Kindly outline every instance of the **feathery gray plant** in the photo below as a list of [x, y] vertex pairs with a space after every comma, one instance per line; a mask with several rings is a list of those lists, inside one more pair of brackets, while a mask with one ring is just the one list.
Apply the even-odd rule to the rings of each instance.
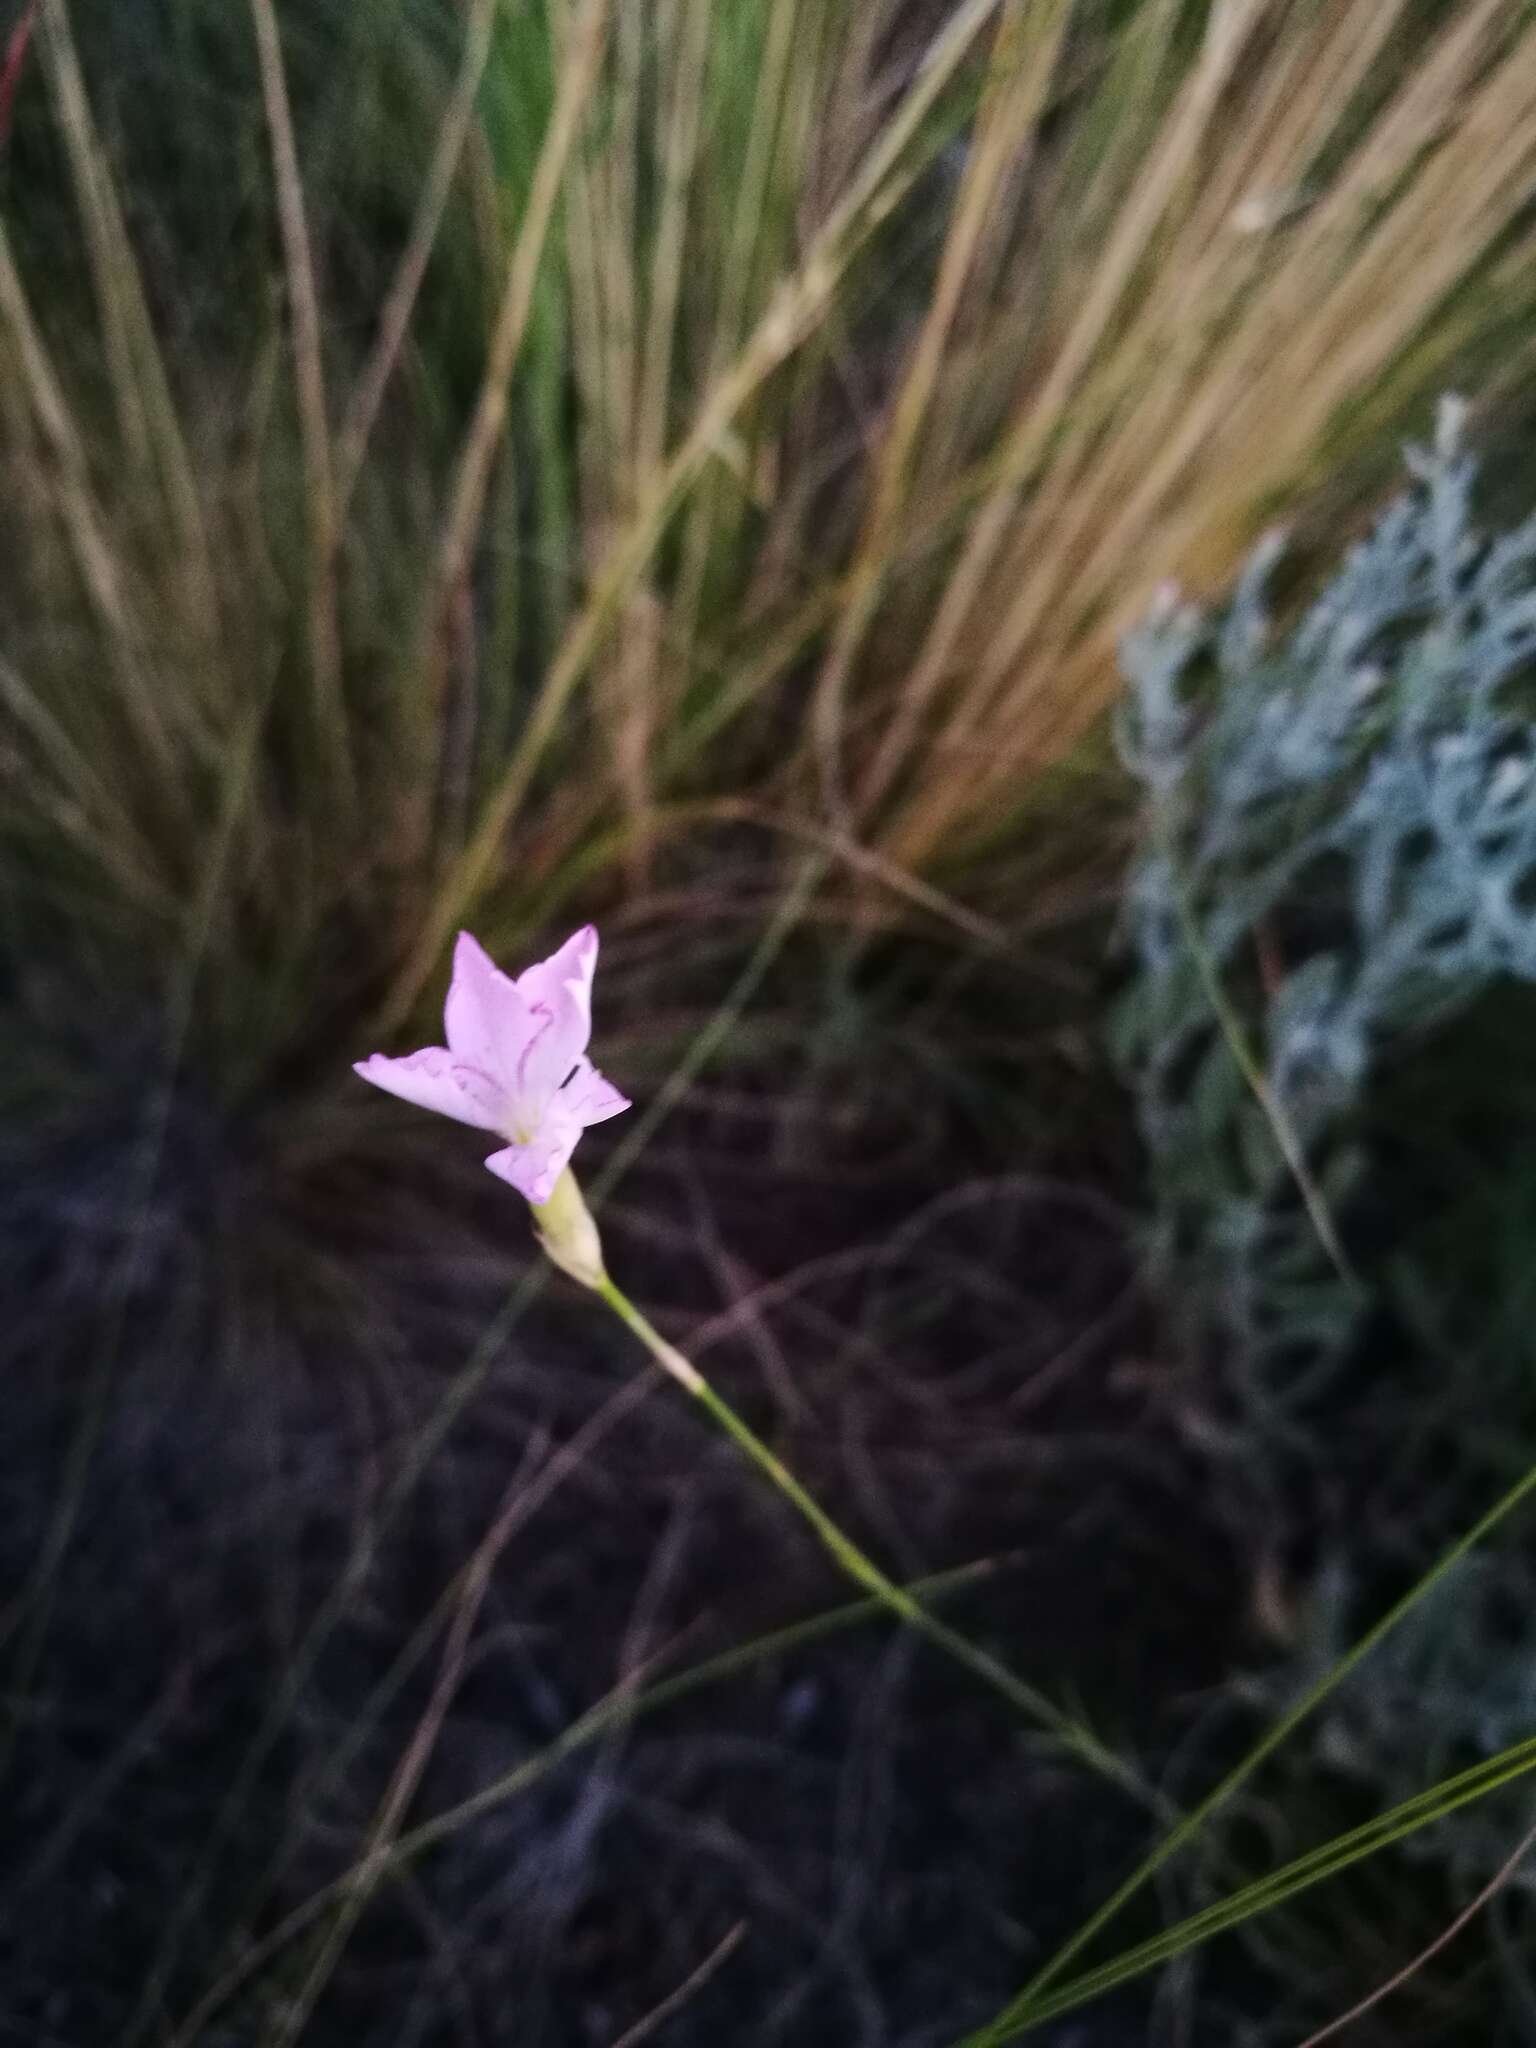
[[1433, 448], [1407, 452], [1413, 480], [1288, 634], [1270, 632], [1264, 590], [1284, 542], [1272, 535], [1255, 552], [1222, 619], [1210, 621], [1169, 594], [1122, 650], [1132, 694], [1120, 727], [1123, 756], [1146, 790], [1145, 836], [1128, 887], [1126, 916], [1135, 969], [1117, 1024], [1117, 1049], [1134, 1087], [1153, 1170], [1156, 1253], [1168, 1292], [1197, 1351], [1217, 1346], [1271, 1420], [1308, 1398], [1341, 1354], [1369, 1297], [1331, 1230], [1371, 1172], [1359, 1139], [1359, 1113], [1381, 1061], [1463, 1011], [1499, 976], [1536, 981], [1536, 726], [1529, 687], [1536, 658], [1536, 519], [1489, 541], [1471, 525], [1472, 462], [1462, 448], [1463, 404], [1445, 399]]

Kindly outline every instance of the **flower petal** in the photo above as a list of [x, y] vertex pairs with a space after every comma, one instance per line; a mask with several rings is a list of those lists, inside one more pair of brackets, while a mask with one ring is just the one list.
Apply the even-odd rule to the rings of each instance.
[[354, 1072], [372, 1084], [408, 1102], [481, 1129], [500, 1130], [506, 1121], [505, 1093], [493, 1079], [462, 1062], [444, 1048], [431, 1047], [402, 1058], [392, 1058], [379, 1054], [354, 1065]]
[[494, 1173], [514, 1186], [530, 1203], [541, 1205], [548, 1200], [575, 1147], [581, 1127], [573, 1118], [551, 1114], [546, 1116], [531, 1143], [511, 1145], [487, 1158], [485, 1164]]
[[575, 1071], [557, 1094], [556, 1106], [579, 1121], [581, 1126], [586, 1127], [616, 1116], [633, 1105], [584, 1056], [576, 1062]]
[[516, 1091], [525, 1102], [541, 1106], [549, 1101], [585, 1052], [591, 1033], [591, 992], [599, 945], [597, 930], [589, 924], [574, 934], [550, 957], [529, 967], [517, 979], [517, 992], [542, 1027], [519, 1056]]
[[517, 978], [517, 989], [529, 1005], [539, 1004], [558, 1011], [563, 1005], [573, 1009], [589, 1033], [591, 1009], [591, 990], [599, 949], [597, 928], [589, 924], [576, 931], [555, 953], [525, 969]]
[[541, 1028], [541, 1020], [530, 1015], [528, 1005], [513, 980], [498, 969], [470, 933], [460, 932], [455, 949], [453, 974], [445, 1008], [445, 1030], [454, 1057], [500, 1083], [510, 1096], [518, 1092], [518, 1063]]

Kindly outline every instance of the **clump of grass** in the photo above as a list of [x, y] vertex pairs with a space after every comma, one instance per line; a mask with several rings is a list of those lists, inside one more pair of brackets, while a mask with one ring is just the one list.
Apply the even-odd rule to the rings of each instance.
[[550, 6], [506, 15], [483, 0], [458, 25], [426, 4], [311, 14], [144, 6], [109, 30], [49, 0], [18, 109], [9, 234], [0, 271], [12, 474], [9, 869], [27, 863], [26, 937], [51, 899], [165, 957], [224, 844], [239, 903], [208, 934], [226, 969], [272, 987], [342, 949], [399, 1018], [435, 970], [444, 933], [472, 911], [498, 942], [556, 917], [572, 893], [652, 889], [720, 828], [772, 849], [820, 844], [830, 892], [905, 918], [916, 877], [982, 896], [1043, 767], [1089, 726], [1113, 690], [1112, 641], [1160, 576], [1220, 579], [1274, 500], [1325, 473], [1336, 481], [1483, 336], [1518, 334], [1528, 286], [1522, 206], [1531, 68], [1519, 9], [1292, 6], [958, 6], [925, 41], [907, 9]]

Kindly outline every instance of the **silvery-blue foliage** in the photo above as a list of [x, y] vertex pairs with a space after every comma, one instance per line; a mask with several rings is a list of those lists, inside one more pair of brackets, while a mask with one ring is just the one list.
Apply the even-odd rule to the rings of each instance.
[[1158, 1255], [1193, 1344], [1218, 1344], [1270, 1419], [1311, 1392], [1347, 1343], [1368, 1294], [1328, 1230], [1369, 1184], [1370, 1162], [1356, 1142], [1360, 1108], [1381, 1062], [1466, 1008], [1498, 977], [1536, 980], [1536, 719], [1529, 685], [1536, 662], [1536, 520], [1489, 541], [1472, 526], [1460, 402], [1444, 401], [1433, 448], [1408, 452], [1413, 480], [1288, 634], [1271, 632], [1264, 595], [1283, 543], [1273, 536], [1256, 551], [1223, 618], [1208, 620], [1168, 595], [1123, 648], [1131, 692], [1121, 730], [1123, 756], [1145, 789], [1145, 827], [1125, 906], [1135, 974], [1118, 1023], [1118, 1049], [1135, 1090], [1155, 1180]]
[[[1365, 1786], [1382, 1809], [1405, 1801], [1439, 1780], [1529, 1739], [1536, 1716], [1536, 1561], [1516, 1547], [1508, 1547], [1463, 1559], [1373, 1654], [1367, 1673], [1331, 1700], [1310, 1731], [1315, 1755], [1325, 1767]], [[1359, 1591], [1348, 1563], [1337, 1555], [1324, 1566], [1310, 1592], [1298, 1654], [1282, 1685], [1262, 1684], [1255, 1690], [1267, 1713], [1277, 1713], [1323, 1677], [1357, 1640], [1361, 1628]], [[1441, 1865], [1465, 1893], [1502, 1866], [1517, 1834], [1507, 1804], [1475, 1802], [1404, 1841], [1400, 1853]], [[1525, 1891], [1536, 1891], [1536, 1871], [1526, 1863], [1507, 1880]]]

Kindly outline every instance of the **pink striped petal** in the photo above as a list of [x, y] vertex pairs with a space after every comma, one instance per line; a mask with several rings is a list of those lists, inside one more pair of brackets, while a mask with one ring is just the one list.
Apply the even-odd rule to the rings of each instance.
[[418, 1107], [437, 1112], [480, 1129], [499, 1130], [505, 1124], [507, 1107], [503, 1090], [490, 1077], [463, 1062], [447, 1049], [432, 1047], [399, 1059], [377, 1054], [355, 1065], [354, 1072], [374, 1085]]
[[576, 1070], [558, 1093], [554, 1106], [579, 1120], [581, 1126], [586, 1127], [616, 1116], [632, 1106], [630, 1101], [583, 1056], [576, 1063]]
[[582, 1127], [574, 1119], [551, 1112], [546, 1115], [531, 1143], [510, 1145], [488, 1157], [485, 1162], [490, 1171], [512, 1184], [531, 1204], [541, 1205], [549, 1200], [556, 1183], [571, 1158]]
[[591, 1035], [591, 992], [599, 946], [597, 931], [590, 924], [577, 932], [548, 958], [529, 967], [517, 978], [516, 989], [536, 1026], [519, 1055], [516, 1093], [529, 1105], [547, 1104], [585, 1052]]
[[456, 942], [452, 979], [445, 1006], [445, 1031], [454, 1057], [500, 1083], [510, 1097], [518, 1092], [518, 1061], [540, 1026], [512, 979], [499, 970], [471, 934], [461, 931]]

